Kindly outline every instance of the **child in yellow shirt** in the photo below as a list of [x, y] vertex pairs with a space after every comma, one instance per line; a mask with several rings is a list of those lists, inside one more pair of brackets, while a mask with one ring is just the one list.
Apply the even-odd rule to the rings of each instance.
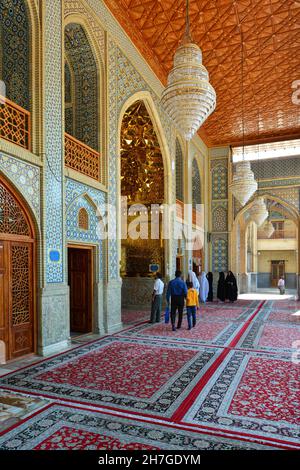
[[193, 288], [193, 284], [192, 282], [188, 282], [187, 284], [188, 290], [186, 301], [187, 310], [188, 328], [190, 330], [194, 327], [196, 326], [196, 310], [198, 306], [199, 308], [199, 301], [197, 289]]

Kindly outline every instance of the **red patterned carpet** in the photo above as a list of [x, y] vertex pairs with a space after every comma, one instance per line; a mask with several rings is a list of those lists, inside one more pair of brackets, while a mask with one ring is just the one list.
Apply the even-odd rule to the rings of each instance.
[[18, 392], [46, 398], [51, 404], [22, 420], [10, 429], [5, 429], [0, 437], [0, 449], [41, 449], [46, 450], [69, 449], [128, 449], [258, 449], [269, 448], [300, 449], [300, 374], [298, 349], [300, 340], [300, 327], [297, 314], [299, 303], [291, 301], [244, 301], [233, 304], [211, 304], [201, 307], [195, 328], [188, 332], [185, 318], [181, 329], [173, 333], [170, 326], [163, 323], [152, 325], [139, 319], [130, 327], [118, 334], [87, 343], [61, 354], [0, 377], [0, 385], [10, 393]]
[[150, 311], [130, 310], [126, 309], [122, 309], [122, 322], [124, 325], [128, 324], [137, 323], [143, 321], [149, 320], [150, 318]]

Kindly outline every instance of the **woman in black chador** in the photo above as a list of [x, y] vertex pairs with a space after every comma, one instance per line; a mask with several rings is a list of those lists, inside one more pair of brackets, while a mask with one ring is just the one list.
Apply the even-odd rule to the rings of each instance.
[[218, 285], [217, 290], [217, 298], [222, 302], [224, 302], [226, 297], [225, 296], [225, 277], [224, 272], [220, 272], [219, 275]]
[[237, 300], [238, 294], [237, 284], [236, 279], [232, 272], [230, 271], [229, 270], [225, 281], [225, 297], [231, 302], [233, 302]]
[[207, 301], [212, 302], [213, 302], [213, 276], [212, 272], [210, 272], [206, 275], [209, 285], [209, 291], [207, 299]]

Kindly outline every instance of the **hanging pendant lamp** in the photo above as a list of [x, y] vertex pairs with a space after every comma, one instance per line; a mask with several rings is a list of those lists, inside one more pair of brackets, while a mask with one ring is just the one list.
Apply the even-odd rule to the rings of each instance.
[[251, 217], [252, 220], [256, 223], [259, 228], [268, 217], [268, 213], [264, 199], [261, 195], [255, 199], [254, 203], [250, 209], [249, 210]]
[[167, 113], [173, 121], [178, 130], [182, 133], [186, 140], [190, 140], [209, 116], [215, 110], [216, 104], [216, 94], [214, 89], [209, 82], [209, 75], [202, 63], [202, 53], [200, 48], [193, 42], [190, 34], [189, 13], [189, 0], [186, 0], [186, 29], [184, 37], [174, 56], [174, 65], [168, 77], [167, 87], [163, 90], [161, 101], [164, 108]]
[[265, 224], [263, 228], [263, 230], [268, 239], [269, 238], [270, 238], [274, 232], [275, 230], [275, 229], [271, 221], [269, 219]]
[[254, 173], [251, 169], [250, 161], [241, 161], [236, 164], [235, 169], [235, 173], [233, 177], [233, 180], [229, 187], [231, 191], [235, 198], [239, 201], [243, 207], [259, 187], [254, 177]]
[[239, 162], [235, 165], [235, 173], [232, 182], [229, 187], [233, 195], [240, 203], [243, 207], [245, 205], [258, 188], [258, 185], [255, 179], [253, 171], [251, 170], [251, 166], [250, 161], [245, 161], [245, 124], [244, 95], [244, 43], [243, 34], [242, 30], [240, 31], [241, 37], [241, 88], [242, 110], [242, 120], [243, 142], [243, 160]]

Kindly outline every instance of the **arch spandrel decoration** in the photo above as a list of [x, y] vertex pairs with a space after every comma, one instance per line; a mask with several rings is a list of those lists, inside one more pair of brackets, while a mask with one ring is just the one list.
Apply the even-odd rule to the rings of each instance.
[[0, 233], [25, 236], [30, 237], [32, 236], [31, 229], [21, 208], [18, 204], [16, 200], [11, 193], [7, 189], [0, 181]]

